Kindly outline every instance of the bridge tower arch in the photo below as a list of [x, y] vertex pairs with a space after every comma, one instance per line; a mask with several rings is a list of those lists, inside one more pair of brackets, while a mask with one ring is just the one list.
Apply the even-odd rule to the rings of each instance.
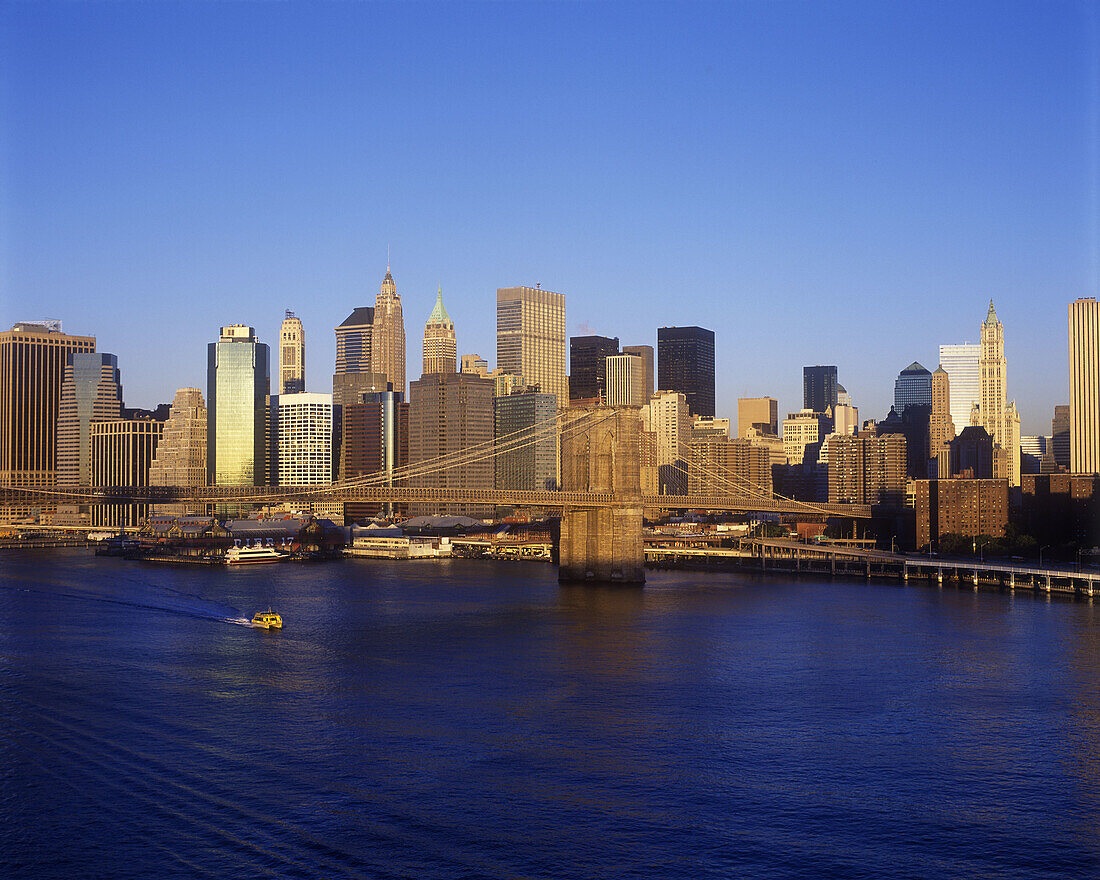
[[620, 503], [610, 507], [565, 507], [562, 513], [559, 555], [559, 580], [642, 585], [645, 580], [639, 452], [641, 425], [638, 407], [573, 407], [566, 411], [561, 443], [562, 489], [566, 491], [614, 494]]

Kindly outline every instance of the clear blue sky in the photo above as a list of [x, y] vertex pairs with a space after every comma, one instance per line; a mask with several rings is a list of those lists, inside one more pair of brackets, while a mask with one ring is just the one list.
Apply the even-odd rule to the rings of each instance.
[[939, 343], [974, 341], [991, 296], [1005, 325], [1010, 393], [1021, 407], [1024, 433], [1049, 433], [1052, 405], [1067, 400], [1066, 303], [1098, 294], [1099, 21], [1091, 2], [754, 2], [696, 4], [2, 3], [0, 13], [0, 323], [54, 317], [118, 355], [128, 405], [153, 406], [184, 385], [205, 386], [205, 349], [223, 323], [248, 323], [273, 344], [285, 308], [295, 309], [307, 328], [308, 390], [330, 391], [335, 326], [356, 306], [371, 305], [384, 273], [387, 245], [405, 312], [410, 379], [419, 375], [421, 333], [441, 281], [462, 352], [495, 358], [495, 288], [536, 282], [567, 295], [568, 331], [617, 335], [624, 344], [655, 343], [657, 326], [698, 324], [716, 330], [718, 414], [736, 418], [736, 397], [771, 394], [785, 411], [801, 407], [801, 365], [833, 362], [864, 418], [885, 416], [897, 372], [916, 359], [934, 370]]

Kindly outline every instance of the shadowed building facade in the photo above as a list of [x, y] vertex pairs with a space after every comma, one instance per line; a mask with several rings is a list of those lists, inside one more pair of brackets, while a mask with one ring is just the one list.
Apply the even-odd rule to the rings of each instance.
[[589, 336], [570, 337], [569, 396], [570, 401], [585, 401], [606, 402], [607, 386], [607, 370], [606, 359], [619, 354], [619, 339], [589, 334]]

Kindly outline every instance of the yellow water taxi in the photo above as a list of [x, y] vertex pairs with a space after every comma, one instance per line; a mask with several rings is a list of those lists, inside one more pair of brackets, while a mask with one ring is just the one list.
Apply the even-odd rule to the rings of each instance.
[[274, 612], [269, 608], [267, 611], [255, 613], [251, 623], [253, 627], [270, 628], [282, 628], [282, 619], [280, 615]]

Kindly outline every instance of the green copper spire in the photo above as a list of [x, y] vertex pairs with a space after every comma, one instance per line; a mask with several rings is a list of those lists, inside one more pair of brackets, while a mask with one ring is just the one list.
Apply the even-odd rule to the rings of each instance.
[[442, 297], [442, 288], [440, 284], [438, 291], [436, 303], [427, 322], [429, 324], [442, 324], [453, 328], [453, 323], [443, 304]]
[[992, 325], [998, 323], [998, 321], [994, 306], [993, 300], [991, 298], [988, 310], [987, 317], [984, 323], [988, 325]]

